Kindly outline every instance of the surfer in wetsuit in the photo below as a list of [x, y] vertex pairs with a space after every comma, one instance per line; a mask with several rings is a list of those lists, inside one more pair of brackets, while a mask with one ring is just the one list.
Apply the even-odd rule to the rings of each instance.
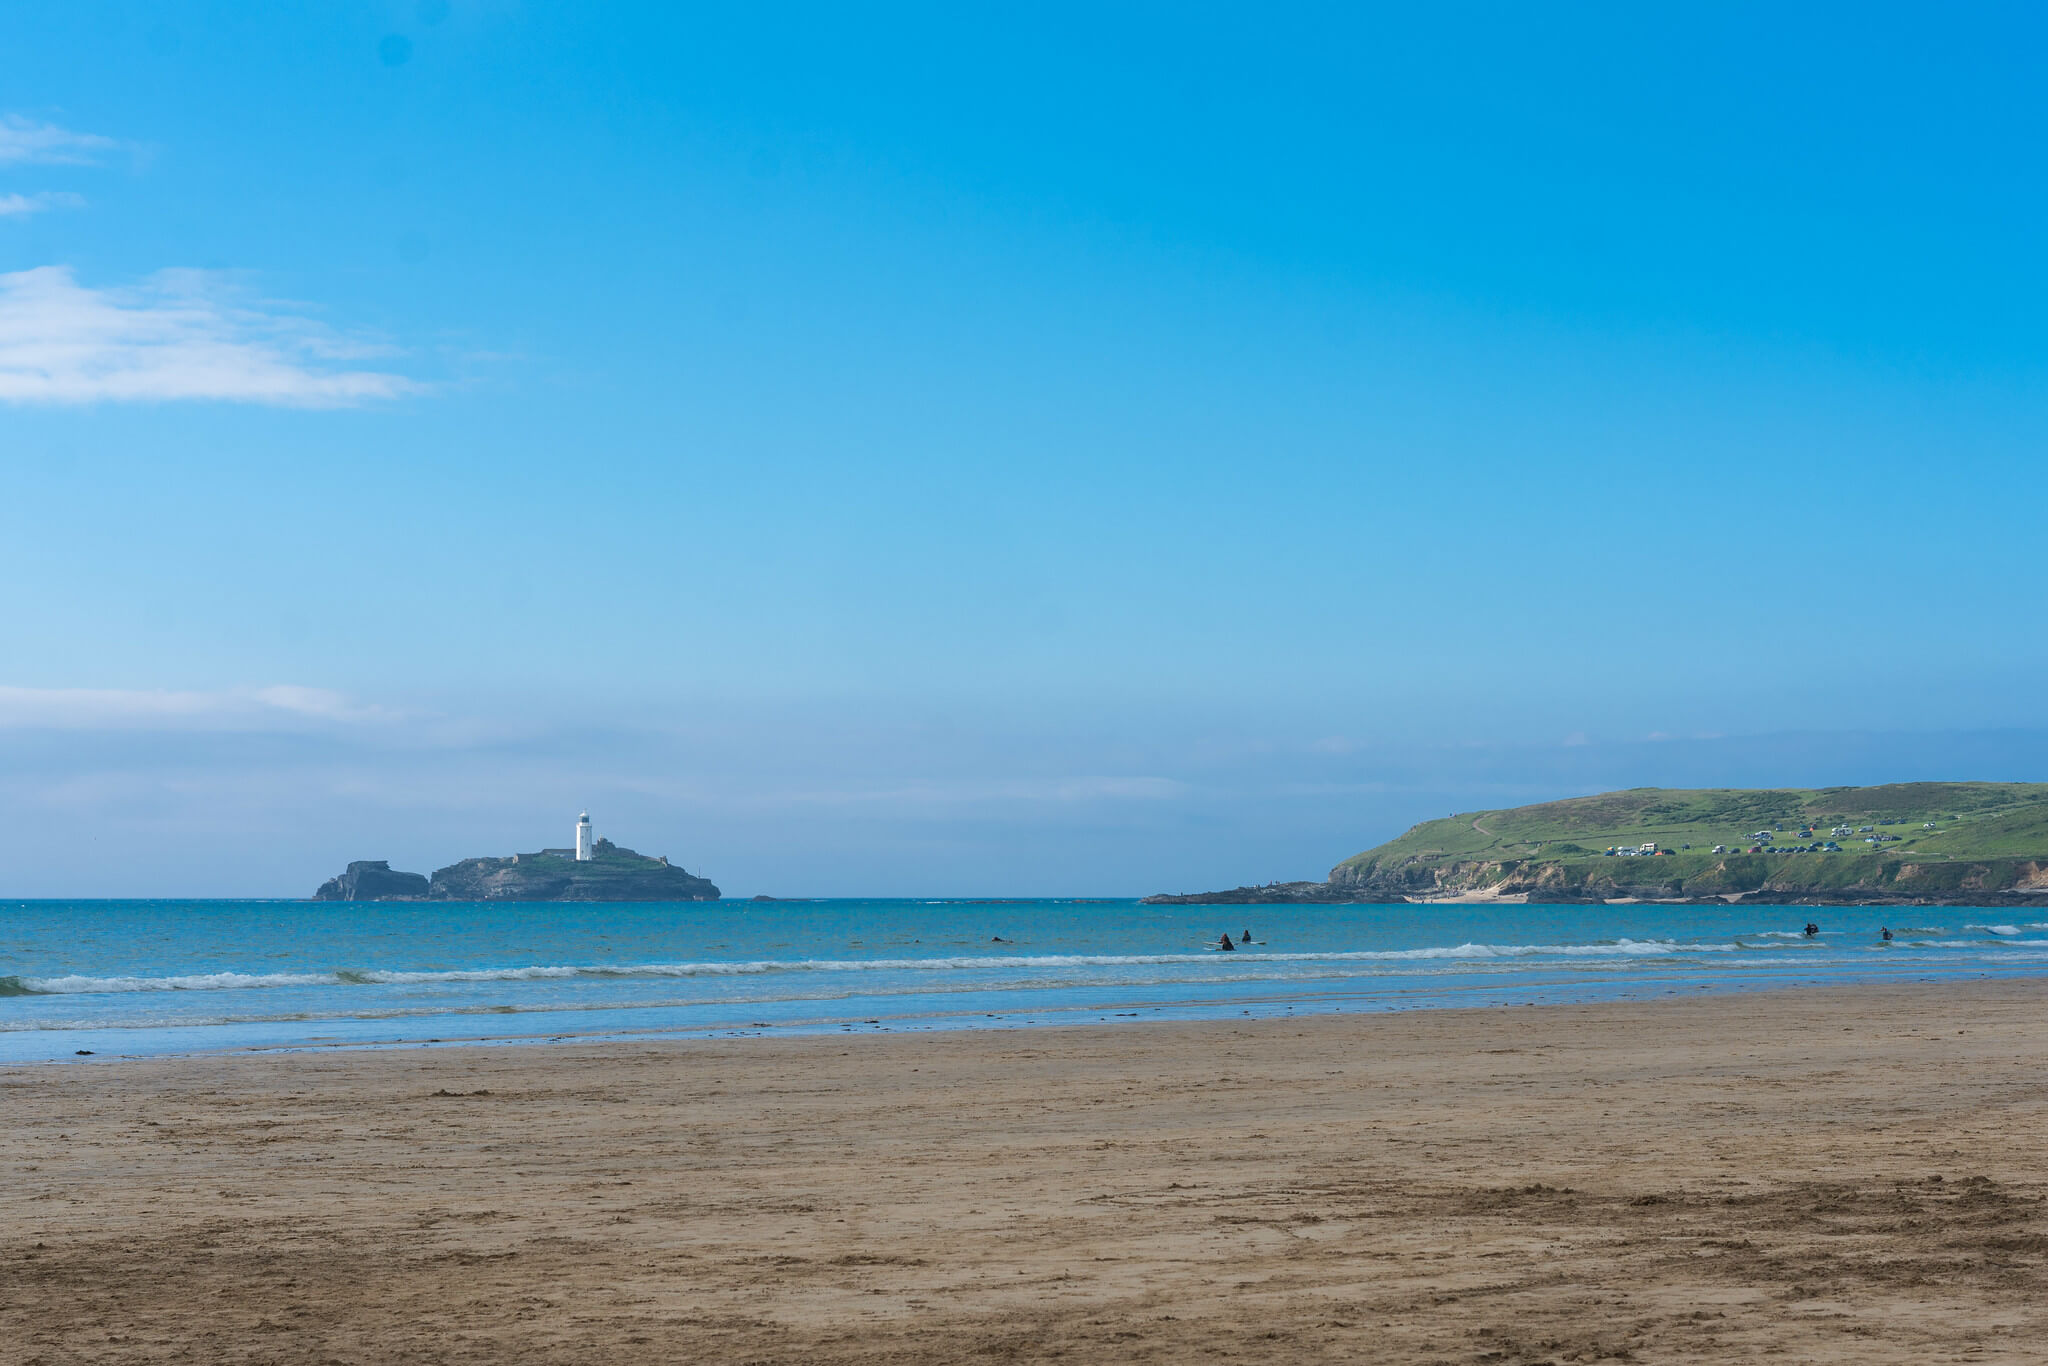
[[1881, 927], [1881, 937], [1884, 942], [1891, 942], [1893, 939], [1893, 932], [1887, 927]]
[[1809, 921], [1804, 927], [1804, 936], [1810, 938], [1815, 937], [1819, 932], [1819, 928], [1817, 924]]
[[1239, 941], [1240, 943], [1248, 945], [1252, 943], [1252, 935], [1248, 928], [1242, 931]]
[[1218, 951], [1235, 951], [1235, 946], [1227, 932], [1224, 932], [1221, 936], [1218, 946]]

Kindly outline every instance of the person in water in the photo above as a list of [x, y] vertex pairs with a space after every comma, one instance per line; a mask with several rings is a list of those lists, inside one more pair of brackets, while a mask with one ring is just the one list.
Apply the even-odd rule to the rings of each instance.
[[1235, 946], [1227, 932], [1224, 932], [1221, 936], [1220, 941], [1217, 947], [1219, 951], [1234, 951]]
[[1881, 927], [1881, 937], [1884, 942], [1891, 942], [1893, 939], [1893, 932], [1887, 927]]
[[1248, 928], [1242, 931], [1239, 941], [1242, 944], [1252, 944], [1252, 938], [1251, 933]]
[[1809, 921], [1804, 927], [1804, 935], [1809, 938], [1817, 936], [1819, 932], [1819, 928], [1817, 924]]

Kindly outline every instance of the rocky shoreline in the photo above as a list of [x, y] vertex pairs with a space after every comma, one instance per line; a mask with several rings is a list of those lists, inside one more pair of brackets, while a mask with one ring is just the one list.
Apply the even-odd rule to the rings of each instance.
[[1718, 904], [1749, 903], [1797, 906], [2016, 906], [2048, 910], [2048, 865], [2038, 860], [1991, 860], [1964, 863], [1882, 864], [1872, 882], [1833, 887], [1806, 886], [1767, 876], [1740, 877], [1747, 870], [1722, 863], [1696, 878], [1669, 881], [1632, 878], [1602, 871], [1588, 876], [1563, 863], [1536, 860], [1441, 864], [1419, 861], [1394, 869], [1372, 869], [1360, 877], [1352, 865], [1343, 865], [1325, 882], [1298, 881], [1188, 894], [1158, 894], [1141, 899], [1147, 905], [1370, 904], [1490, 903], [1587, 904], [1650, 902], [1665, 904]]
[[1362, 894], [1353, 889], [1336, 887], [1326, 882], [1297, 881], [1256, 886], [1244, 886], [1224, 891], [1184, 894], [1153, 894], [1140, 899], [1143, 905], [1202, 905], [1215, 904], [1238, 905], [1283, 904], [1397, 904], [1407, 902], [1410, 898], [1392, 894]]

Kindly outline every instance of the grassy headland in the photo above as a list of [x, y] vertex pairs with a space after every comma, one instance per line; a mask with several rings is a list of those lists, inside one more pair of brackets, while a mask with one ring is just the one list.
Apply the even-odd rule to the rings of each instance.
[[1400, 837], [1337, 864], [1326, 883], [1295, 883], [1200, 895], [1186, 900], [1343, 901], [1522, 898], [1543, 901], [1735, 899], [1850, 902], [2048, 900], [2048, 784], [1926, 783], [1820, 789], [1634, 789], [1513, 808], [1460, 813], [1416, 825]]

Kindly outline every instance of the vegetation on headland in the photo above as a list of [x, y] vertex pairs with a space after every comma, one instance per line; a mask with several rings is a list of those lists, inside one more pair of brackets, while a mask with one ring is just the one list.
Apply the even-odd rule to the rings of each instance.
[[1839, 903], [2036, 901], [2048, 907], [2048, 784], [1930, 782], [1820, 789], [1633, 789], [1509, 809], [1460, 813], [1419, 824], [1396, 839], [1337, 864], [1325, 883], [1298, 882], [1149, 900], [1157, 902], [1365, 902], [1521, 899], [1554, 902], [1621, 900], [1754, 900]]
[[666, 858], [647, 857], [600, 838], [595, 843], [591, 860], [577, 861], [570, 850], [549, 850], [505, 856], [466, 859], [435, 871], [430, 879], [392, 871], [383, 863], [351, 863], [346, 873], [325, 883], [313, 896], [317, 900], [701, 901], [718, 899], [721, 894], [716, 884], [671, 865]]

